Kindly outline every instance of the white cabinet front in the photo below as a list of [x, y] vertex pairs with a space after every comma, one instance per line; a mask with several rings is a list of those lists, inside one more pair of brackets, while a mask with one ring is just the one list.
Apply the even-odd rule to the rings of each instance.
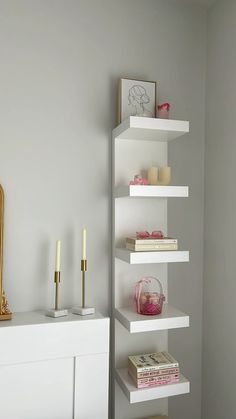
[[61, 359], [2, 366], [0, 368], [1, 385], [0, 398], [0, 417], [7, 419], [73, 419], [73, 414], [74, 358]]

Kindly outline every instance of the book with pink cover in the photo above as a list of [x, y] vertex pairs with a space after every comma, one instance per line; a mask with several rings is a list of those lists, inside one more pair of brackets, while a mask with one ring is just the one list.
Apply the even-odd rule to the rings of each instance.
[[159, 383], [154, 383], [156, 384], [151, 383], [143, 384], [137, 384], [136, 386], [138, 389], [145, 388], [157, 387], [161, 386], [175, 383], [179, 382], [179, 378], [177, 379], [173, 379], [175, 378], [168, 380], [167, 380], [163, 382]]
[[173, 374], [160, 376], [156, 377], [143, 378], [136, 380], [135, 380], [138, 384], [155, 383], [160, 383], [164, 381], [166, 381], [172, 379], [179, 379], [179, 374], [177, 373], [178, 374]]
[[161, 375], [152, 377], [148, 377], [144, 378], [136, 379], [135, 378], [129, 370], [129, 374], [133, 380], [137, 388], [143, 388], [148, 386], [164, 385], [168, 383], [179, 381], [179, 373], [166, 375]]

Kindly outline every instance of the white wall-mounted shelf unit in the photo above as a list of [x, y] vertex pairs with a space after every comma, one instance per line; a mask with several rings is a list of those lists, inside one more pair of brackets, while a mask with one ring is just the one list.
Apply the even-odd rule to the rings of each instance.
[[189, 251], [162, 251], [134, 252], [124, 248], [117, 248], [115, 254], [116, 258], [121, 260], [130, 264], [141, 264], [170, 263], [185, 262], [189, 262]]
[[[159, 167], [168, 165], [168, 142], [175, 140], [189, 132], [189, 121], [165, 120], [152, 118], [130, 117], [112, 131], [112, 158], [113, 162], [112, 203], [113, 211], [112, 268], [113, 272], [112, 299], [113, 313], [112, 318], [114, 334], [112, 342], [113, 362], [112, 361], [113, 375], [123, 393], [114, 384], [113, 389], [113, 402], [112, 419], [120, 419], [124, 417], [135, 417], [135, 413], [130, 406], [128, 415], [114, 406], [123, 406], [122, 398], [124, 393], [131, 404], [140, 402], [139, 411], [140, 416], [154, 416], [156, 409], [168, 413], [167, 397], [188, 393], [190, 389], [189, 381], [181, 375], [179, 382], [168, 385], [143, 389], [137, 389], [127, 371], [128, 355], [142, 353], [153, 351], [155, 347], [159, 350], [168, 350], [168, 341], [167, 330], [189, 327], [189, 316], [169, 305], [167, 295], [167, 285], [168, 273], [166, 264], [177, 262], [189, 262], [189, 251], [173, 251], [133, 252], [123, 248], [116, 247], [116, 243], [121, 243], [122, 239], [131, 231], [135, 232], [138, 228], [157, 229], [162, 229], [167, 232], [167, 198], [186, 198], [190, 195], [188, 186], [173, 186], [129, 185], [130, 178], [143, 169], [150, 167], [153, 161], [157, 159]], [[126, 274], [124, 262], [131, 265], [136, 265], [134, 269], [137, 280], [145, 274], [145, 265], [151, 264], [154, 277], [156, 269], [165, 291], [166, 303], [160, 316], [143, 316], [136, 313], [132, 307], [131, 295], [133, 291], [133, 275]], [[154, 412], [151, 406], [140, 403], [158, 399]], [[127, 343], [127, 363], [124, 363], [124, 350]], [[142, 340], [142, 333], [153, 332], [148, 334], [148, 339]], [[141, 352], [138, 347], [139, 332], [140, 337]], [[131, 199], [135, 197], [144, 199], [136, 201]], [[131, 272], [131, 268], [127, 266], [127, 271]], [[157, 336], [155, 331], [162, 331]], [[147, 271], [150, 276], [150, 266]], [[129, 299], [130, 306], [126, 307]], [[123, 200], [116, 198], [128, 198]]]
[[190, 384], [188, 380], [181, 374], [179, 382], [160, 386], [141, 389], [136, 388], [126, 368], [122, 369], [116, 369], [116, 378], [118, 382], [123, 390], [130, 403], [136, 403], [148, 401], [163, 398], [179, 395], [186, 394], [190, 392]]
[[189, 121], [169, 120], [165, 119], [151, 118], [139, 117], [131, 116], [124, 121], [118, 126], [113, 130], [113, 138], [129, 140], [140, 140], [157, 141], [164, 142], [173, 140], [184, 135], [189, 132]]
[[128, 197], [136, 197], [140, 198], [144, 197], [158, 198], [156, 197], [162, 198], [181, 197], [185, 198], [189, 196], [189, 190], [188, 186], [159, 186], [144, 185], [146, 186], [140, 185], [131, 185], [129, 186], [123, 186], [116, 188], [115, 193], [115, 198]]
[[156, 331], [172, 329], [180, 328], [189, 327], [189, 316], [177, 309], [176, 309], [168, 304], [165, 304], [162, 311], [161, 315], [155, 316], [149, 316], [141, 315], [137, 313], [130, 307], [124, 308], [119, 308], [115, 309], [115, 315], [117, 320], [131, 333], [136, 333], [152, 331]]

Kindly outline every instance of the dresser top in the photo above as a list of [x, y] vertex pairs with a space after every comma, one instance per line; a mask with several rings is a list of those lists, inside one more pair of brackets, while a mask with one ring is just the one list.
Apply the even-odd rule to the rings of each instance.
[[97, 312], [91, 315], [83, 316], [72, 314], [71, 312], [66, 316], [55, 318], [48, 317], [45, 315], [45, 311], [41, 310], [37, 311], [13, 313], [11, 320], [0, 321], [0, 329], [4, 328], [8, 328], [20, 326], [37, 325], [58, 324], [80, 322], [88, 322], [96, 320], [104, 320], [109, 318], [103, 316]]

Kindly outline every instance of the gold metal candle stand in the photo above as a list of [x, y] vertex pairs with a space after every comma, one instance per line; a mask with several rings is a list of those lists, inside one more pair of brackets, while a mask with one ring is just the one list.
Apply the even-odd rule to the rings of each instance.
[[87, 260], [83, 259], [81, 261], [81, 303], [82, 303], [80, 307], [74, 307], [72, 308], [72, 312], [73, 314], [82, 315], [82, 316], [87, 315], [94, 314], [95, 310], [93, 307], [90, 307], [86, 306], [85, 287], [85, 273], [87, 270]]
[[82, 300], [82, 308], [85, 308], [85, 273], [87, 270], [87, 260], [81, 260], [81, 276], [82, 274], [81, 283]]
[[0, 184], [0, 321], [5, 320], [9, 320], [12, 318], [12, 314], [9, 308], [7, 299], [4, 293], [3, 286], [3, 240], [4, 218], [4, 192], [2, 187]]
[[54, 275], [55, 291], [55, 308], [50, 310], [46, 311], [46, 316], [56, 318], [69, 315], [68, 314], [68, 310], [64, 309], [59, 309], [59, 293], [60, 275], [60, 271], [55, 271]]

